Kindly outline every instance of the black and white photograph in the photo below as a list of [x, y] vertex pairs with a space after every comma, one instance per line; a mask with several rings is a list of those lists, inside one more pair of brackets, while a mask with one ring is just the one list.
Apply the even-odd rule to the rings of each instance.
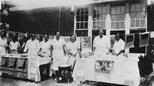
[[154, 86], [154, 0], [0, 0], [0, 86]]

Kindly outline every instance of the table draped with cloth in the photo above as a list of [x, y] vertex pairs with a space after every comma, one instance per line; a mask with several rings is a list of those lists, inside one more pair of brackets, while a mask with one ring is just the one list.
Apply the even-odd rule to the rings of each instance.
[[[33, 81], [38, 82], [42, 80], [41, 74], [43, 73], [41, 72], [45, 72], [49, 71], [50, 67], [51, 58], [47, 57], [42, 57], [34, 55], [26, 56], [28, 57], [23, 57], [20, 55], [11, 55], [8, 54], [0, 56], [1, 61], [0, 62], [1, 62], [0, 65], [1, 63], [0, 67], [0, 71], [5, 74], [10, 75], [14, 77], [28, 79]], [[23, 67], [21, 66], [25, 66], [23, 70], [20, 69], [20, 67]], [[1, 65], [5, 65], [6, 62], [8, 64], [5, 67]], [[15, 66], [15, 67], [12, 66], [16, 65]], [[47, 75], [49, 75], [48, 73]], [[3, 77], [3, 74], [2, 75]]]
[[81, 58], [77, 60], [75, 66], [73, 74], [74, 81], [78, 82], [83, 81], [89, 80], [90, 81], [104, 82], [108, 83], [119, 84], [133, 86], [138, 86], [139, 84], [140, 78], [138, 64], [138, 56], [142, 55], [140, 54], [127, 54], [127, 58], [123, 55], [118, 56], [108, 55], [99, 56], [97, 55], [90, 56], [87, 58]]

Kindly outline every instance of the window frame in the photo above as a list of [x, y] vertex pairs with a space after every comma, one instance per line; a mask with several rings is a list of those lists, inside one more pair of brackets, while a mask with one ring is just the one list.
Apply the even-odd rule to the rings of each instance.
[[[126, 6], [124, 5], [114, 5], [112, 6], [111, 6], [110, 10], [111, 8], [110, 16], [111, 14], [111, 30], [125, 30], [125, 22], [126, 10]], [[116, 11], [119, 10], [121, 12]], [[115, 16], [115, 20], [113, 19]], [[113, 10], [114, 8], [115, 10], [115, 11]], [[123, 9], [122, 10], [122, 8], [123, 8]], [[113, 13], [113, 11], [114, 11], [114, 12]], [[124, 11], [124, 12], [123, 13], [123, 11]], [[123, 16], [123, 17], [122, 18], [122, 16]], [[123, 19], [120, 19], [121, 18]]]
[[[130, 26], [132, 28], [146, 28], [146, 16], [147, 16], [146, 12], [147, 14], [146, 5], [145, 3], [132, 3], [134, 4], [130, 4], [130, 8], [129, 12], [130, 16], [130, 23], [131, 21]], [[139, 10], [136, 10], [137, 8], [138, 4], [140, 6], [139, 8], [138, 6]], [[136, 6], [135, 7], [132, 11], [132, 6]], [[144, 6], [142, 10], [141, 6]], [[135, 15], [135, 17], [132, 17], [132, 15]], [[141, 14], [144, 13], [144, 15]], [[144, 10], [143, 11], [143, 9], [144, 9]], [[140, 14], [140, 15], [139, 16], [139, 14]], [[143, 22], [144, 22], [144, 23], [143, 24]]]

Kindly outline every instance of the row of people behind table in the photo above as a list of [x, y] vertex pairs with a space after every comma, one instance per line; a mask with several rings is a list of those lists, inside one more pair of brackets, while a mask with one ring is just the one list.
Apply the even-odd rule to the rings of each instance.
[[[64, 41], [60, 41], [63, 46], [63, 43], [65, 48], [65, 43], [64, 38], [63, 40], [60, 36], [60, 32], [56, 33], [56, 39], [55, 37], [53, 41], [52, 39], [52, 43], [50, 39], [49, 41], [49, 36], [45, 35], [41, 40], [37, 40], [36, 37], [36, 35], [31, 35], [31, 37], [24, 36], [20, 37], [16, 36], [17, 35], [13, 35], [8, 39], [6, 39], [6, 34], [2, 33], [1, 32], [0, 45], [1, 49], [5, 49], [0, 51], [2, 52], [6, 52], [6, 49], [8, 52], [8, 50], [12, 52], [12, 51], [14, 52], [18, 51], [20, 53], [27, 52], [29, 54], [36, 54], [41, 51], [43, 53], [47, 53], [48, 55], [52, 55], [51, 46], [55, 42], [57, 41], [55, 39], [59, 40], [59, 39]], [[115, 36], [115, 42], [112, 50], [110, 50], [110, 40], [106, 35], [105, 37], [103, 29], [101, 29], [99, 30], [99, 34], [98, 36], [94, 38], [93, 45], [93, 49], [96, 54], [103, 54], [103, 53], [105, 54], [109, 52], [110, 51], [112, 51], [112, 53], [117, 55], [117, 56], [121, 54], [124, 51], [125, 43], [120, 37], [120, 35], [118, 32]], [[67, 50], [67, 53], [72, 54], [68, 52], [70, 52], [70, 49], [67, 49], [65, 52], [65, 54]], [[76, 40], [76, 35], [75, 37], [71, 37], [75, 39], [71, 39], [70, 37], [70, 40]], [[81, 46], [80, 45], [79, 41], [78, 44], [75, 45]], [[58, 47], [57, 45], [55, 49]], [[74, 50], [71, 51], [75, 52]], [[69, 45], [68, 47], [70, 47]], [[5, 48], [6, 47], [8, 48]]]
[[[71, 34], [70, 38], [70, 42], [66, 43], [63, 38], [60, 37], [60, 33], [58, 32], [57, 31], [55, 38], [53, 40], [49, 40], [49, 36], [45, 35], [43, 38], [43, 41], [40, 41], [36, 39], [36, 35], [31, 35], [30, 39], [29, 39], [23, 43], [24, 47], [23, 51], [27, 53], [29, 55], [36, 55], [39, 53], [37, 52], [42, 53], [48, 54], [48, 55], [53, 57], [53, 63], [51, 67], [51, 68], [53, 71], [54, 75], [56, 75], [58, 70], [58, 66], [62, 63], [66, 63], [67, 61], [70, 65], [74, 65], [74, 62], [78, 53], [80, 49], [80, 44], [76, 39], [76, 35], [72, 34]], [[6, 52], [7, 41], [6, 37], [2, 34], [0, 38], [0, 53], [1, 53], [5, 54]], [[20, 49], [16, 46], [20, 46], [18, 41], [11, 40], [10, 43], [10, 49], [12, 49], [16, 51], [18, 49]]]
[[[37, 40], [35, 35], [33, 34], [30, 39], [26, 38], [22, 39], [24, 43], [21, 43], [24, 45], [17, 45], [19, 44], [15, 41], [10, 42], [10, 47], [13, 47], [10, 49], [20, 49], [16, 47], [19, 46], [23, 46], [23, 51], [29, 54], [30, 55], [37, 55], [39, 51], [39, 53], [43, 53], [48, 54], [48, 55], [53, 57], [53, 64], [51, 68], [53, 69], [53, 73], [56, 74], [57, 74], [59, 64], [65, 62], [66, 58], [65, 60], [66, 54], [69, 58], [68, 60], [71, 65], [73, 65], [78, 53], [79, 51], [80, 53], [80, 41], [79, 43], [76, 39], [76, 35], [72, 34], [70, 37], [70, 42], [66, 43], [63, 38], [60, 37], [60, 33], [58, 32], [57, 31], [55, 38], [51, 41], [50, 39], [49, 41], [49, 36], [45, 35], [43, 39], [45, 40], [41, 41]], [[110, 46], [110, 41], [108, 37], [104, 35], [104, 33], [103, 29], [99, 29], [99, 34], [96, 38], [95, 36], [93, 43], [94, 51], [96, 54], [100, 54], [104, 53], [105, 54], [109, 52]], [[122, 53], [124, 51], [125, 43], [121, 38], [120, 40], [120, 34], [116, 34], [115, 39], [116, 40], [113, 47], [112, 53], [118, 55]], [[1, 35], [0, 42], [0, 53], [4, 53], [5, 52], [5, 48], [7, 41], [4, 35]]]
[[5, 32], [1, 32], [0, 35], [1, 35], [0, 40], [1, 38], [0, 42], [4, 44], [1, 44], [2, 47], [0, 47], [1, 48], [3, 49], [3, 54], [8, 53], [24, 53], [22, 52], [21, 52], [21, 48], [24, 48], [25, 45], [27, 40], [28, 40], [28, 37], [24, 36], [20, 37], [18, 37], [18, 34], [13, 35], [15, 34], [9, 34], [9, 35]]
[[[65, 42], [63, 38], [60, 37], [60, 33], [58, 32], [56, 33], [56, 37], [52, 40], [50, 40], [48, 35], [43, 36], [42, 39], [38, 40], [35, 34], [30, 35], [30, 37], [25, 36], [19, 37], [17, 36], [19, 35], [15, 35], [11, 34], [11, 36], [7, 37], [6, 38], [6, 34], [5, 32], [1, 32], [0, 35], [0, 49], [1, 49], [0, 51], [4, 53], [4, 54], [7, 53], [12, 53], [12, 51], [18, 51], [20, 53], [26, 53], [34, 55], [38, 54], [38, 52], [47, 53], [49, 56], [52, 55], [53, 49], [55, 50], [59, 48], [63, 49], [64, 50], [64, 54], [74, 55], [74, 56], [78, 53], [75, 53], [76, 51], [74, 49], [71, 49], [73, 47], [70, 47], [70, 43], [71, 42], [77, 44], [79, 45], [76, 47], [80, 48], [80, 42], [76, 43], [76, 37], [73, 33], [72, 35], [71, 33], [70, 40], [71, 41], [67, 43]], [[71, 54], [71, 50], [74, 52], [72, 53]], [[11, 52], [6, 52], [9, 50]], [[64, 47], [61, 47], [62, 46]]]

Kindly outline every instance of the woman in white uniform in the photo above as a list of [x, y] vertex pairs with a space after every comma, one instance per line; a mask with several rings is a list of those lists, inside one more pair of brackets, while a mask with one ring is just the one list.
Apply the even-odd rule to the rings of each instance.
[[68, 55], [68, 63], [72, 65], [72, 67], [73, 67], [76, 59], [79, 58], [79, 55], [78, 55], [80, 51], [80, 43], [81, 42], [77, 41], [75, 33], [74, 35], [73, 33], [70, 37], [70, 43], [69, 41], [66, 45], [66, 51]]
[[125, 42], [121, 39], [120, 34], [121, 33], [117, 33], [115, 36], [115, 42], [113, 46], [113, 50], [112, 53], [116, 55], [117, 56], [118, 56], [122, 53], [124, 52], [125, 46]]
[[49, 40], [49, 36], [45, 35], [44, 38], [44, 40], [40, 42], [40, 54], [42, 54], [42, 55], [47, 57], [51, 56], [51, 42]]
[[0, 55], [2, 55], [6, 54], [6, 50], [7, 42], [6, 35], [3, 31], [1, 34], [0, 41]]
[[32, 39], [29, 39], [26, 43], [24, 51], [25, 52], [29, 53], [27, 54], [30, 55], [37, 55], [39, 51], [40, 47], [39, 45], [39, 41], [37, 40], [35, 35], [33, 34], [31, 38]]
[[[3, 32], [1, 32], [0, 43], [0, 65], [1, 63], [1, 56], [5, 55], [6, 53], [6, 49], [7, 43], [6, 34]], [[0, 77], [2, 73], [0, 70]]]
[[17, 42], [17, 37], [16, 39], [14, 35], [12, 38], [12, 42], [11, 40], [9, 46], [12, 53], [15, 52], [13, 53], [17, 53], [18, 47], [20, 46], [18, 40]]
[[93, 45], [93, 51], [94, 51], [96, 55], [103, 55], [107, 53], [109, 53], [110, 44], [110, 40], [106, 35], [105, 37], [103, 29], [99, 29], [99, 35], [98, 36], [94, 38]]
[[53, 59], [52, 70], [53, 68], [53, 73], [56, 74], [56, 78], [57, 76], [58, 71], [57, 73], [58, 70], [58, 67], [60, 64], [66, 62], [64, 60], [65, 58], [64, 53], [65, 55], [65, 50], [64, 52], [65, 47], [65, 43], [64, 39], [60, 37], [60, 32], [58, 32], [57, 31], [56, 36], [52, 41], [51, 43], [52, 45], [52, 49]]

